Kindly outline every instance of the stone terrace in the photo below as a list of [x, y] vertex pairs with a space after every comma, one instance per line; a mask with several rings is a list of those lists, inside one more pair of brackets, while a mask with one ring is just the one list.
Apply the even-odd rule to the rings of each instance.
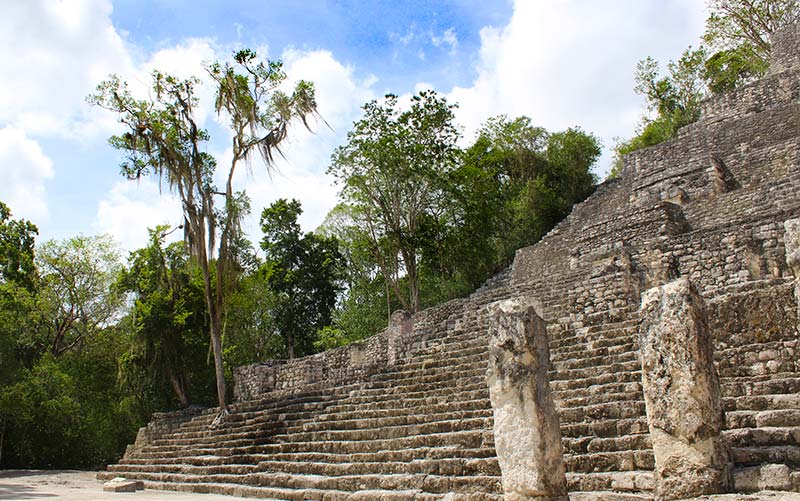
[[513, 265], [468, 298], [449, 302], [409, 318], [396, 314], [389, 330], [360, 343], [298, 360], [273, 362], [237, 369], [233, 414], [219, 427], [209, 428], [215, 409], [159, 415], [141, 433], [120, 462], [99, 477], [123, 476], [145, 480], [149, 487], [288, 500], [502, 500], [501, 475], [494, 448], [492, 411], [485, 379], [488, 357], [486, 306], [493, 301], [530, 295], [542, 302], [549, 340], [551, 362], [550, 379], [560, 417], [564, 457], [571, 499], [648, 499], [653, 488], [654, 460], [642, 392], [638, 335], [641, 292], [679, 277], [688, 277], [705, 298], [726, 411], [725, 441], [730, 445], [737, 490], [800, 490], [800, 376], [796, 281], [786, 261], [784, 221], [800, 216], [800, 32], [795, 27], [776, 37], [772, 71], [763, 80], [706, 102], [701, 120], [681, 130], [676, 140], [628, 155], [621, 178], [602, 184], [539, 244], [518, 251]]

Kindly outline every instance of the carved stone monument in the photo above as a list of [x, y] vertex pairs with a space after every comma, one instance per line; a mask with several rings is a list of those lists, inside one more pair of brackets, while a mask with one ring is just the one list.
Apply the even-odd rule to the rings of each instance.
[[561, 437], [558, 417], [549, 384], [548, 373], [550, 362], [545, 323], [532, 300], [510, 299], [493, 303], [488, 306], [490, 359], [487, 377], [494, 417], [495, 445], [500, 466], [505, 499], [509, 501], [546, 500], [567, 500], [565, 472], [562, 457]]
[[639, 332], [642, 358], [642, 381], [648, 422], [655, 459], [656, 497], [661, 500], [683, 499], [706, 494], [725, 492], [729, 485], [728, 457], [720, 435], [724, 422], [721, 401], [719, 380], [713, 364], [713, 349], [702, 298], [688, 279], [682, 278], [649, 290], [642, 295], [642, 321]]

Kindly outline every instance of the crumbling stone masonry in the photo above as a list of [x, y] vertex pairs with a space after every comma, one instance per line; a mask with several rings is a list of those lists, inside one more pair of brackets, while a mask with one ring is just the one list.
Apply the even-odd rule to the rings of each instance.
[[[467, 298], [452, 301], [404, 319], [399, 314], [388, 331], [356, 344], [298, 360], [277, 361], [236, 369], [232, 414], [220, 427], [208, 428], [216, 410], [159, 417], [101, 478], [121, 476], [143, 480], [148, 487], [288, 500], [359, 501], [399, 500], [500, 501], [505, 496], [486, 369], [490, 359], [490, 304], [504, 299], [534, 297], [542, 303], [537, 313], [545, 323], [550, 358], [549, 383], [559, 420], [567, 489], [572, 500], [650, 499], [665, 494], [660, 435], [649, 427], [675, 433], [662, 419], [681, 405], [651, 412], [645, 398], [650, 344], [661, 335], [651, 329], [650, 308], [641, 309], [643, 292], [686, 278], [704, 303], [706, 331], [712, 343], [724, 419], [697, 436], [715, 437], [717, 424], [731, 464], [735, 492], [772, 488], [800, 492], [800, 343], [796, 292], [797, 224], [788, 221], [800, 218], [800, 28], [794, 27], [775, 35], [772, 66], [766, 78], [703, 103], [701, 120], [681, 129], [674, 140], [627, 155], [621, 177], [604, 183], [538, 244], [518, 251], [512, 266]], [[687, 467], [679, 476], [718, 470], [719, 461]], [[663, 349], [677, 344], [659, 340]], [[677, 371], [671, 364], [658, 370]]]

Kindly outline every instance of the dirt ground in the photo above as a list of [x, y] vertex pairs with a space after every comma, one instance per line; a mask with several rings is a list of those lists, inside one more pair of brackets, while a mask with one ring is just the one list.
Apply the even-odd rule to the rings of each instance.
[[[44, 471], [22, 470], [0, 470], [0, 500], [12, 500], [57, 499], [71, 501], [119, 500], [150, 501], [160, 500], [177, 501], [193, 500], [202, 501], [228, 501], [241, 498], [209, 494], [180, 493], [164, 491], [146, 490], [133, 493], [116, 493], [102, 492], [103, 483], [95, 479], [96, 472], [76, 471]], [[755, 495], [727, 495], [703, 497], [702, 500], [713, 501], [800, 501], [800, 494], [790, 493], [765, 492]]]
[[198, 500], [203, 501], [229, 501], [233, 499], [242, 499], [237, 497], [206, 494], [181, 493], [151, 490], [138, 491], [134, 493], [120, 493], [102, 492], [103, 483], [95, 478], [96, 472], [76, 471], [43, 471], [21, 470], [6, 470], [0, 472], [0, 500], [13, 500], [56, 499], [70, 501], [126, 500], [141, 501], [165, 500], [172, 501]]

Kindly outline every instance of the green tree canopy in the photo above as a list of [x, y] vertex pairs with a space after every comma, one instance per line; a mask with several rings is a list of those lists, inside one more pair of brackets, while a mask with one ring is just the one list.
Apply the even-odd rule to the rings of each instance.
[[38, 255], [41, 283], [39, 292], [44, 310], [42, 315], [44, 335], [42, 341], [53, 356], [57, 357], [70, 350], [78, 350], [91, 338], [119, 319], [124, 298], [113, 285], [121, 268], [121, 262], [118, 247], [109, 235], [96, 236], [80, 236], [60, 241], [51, 240], [42, 245]]
[[[383, 102], [371, 101], [363, 106], [364, 115], [348, 134], [347, 143], [334, 152], [329, 170], [342, 188], [341, 195], [344, 201], [354, 208], [353, 214], [359, 218], [358, 224], [365, 229], [371, 246], [370, 250], [386, 281], [403, 307], [412, 312], [420, 311], [419, 268], [423, 219], [442, 210], [445, 199], [440, 180], [455, 168], [458, 153], [457, 142], [460, 134], [454, 124], [453, 107], [432, 90], [414, 95], [408, 109], [402, 109], [396, 96], [388, 95]], [[400, 276], [406, 277], [408, 289], [407, 294], [401, 285]]]
[[131, 315], [134, 335], [124, 368], [143, 371], [146, 376], [162, 378], [169, 383], [175, 397], [183, 408], [191, 404], [189, 388], [190, 382], [205, 375], [203, 369], [203, 359], [197, 360], [197, 355], [204, 355], [207, 350], [208, 343], [203, 341], [207, 326], [207, 315], [201, 278], [195, 275], [189, 261], [189, 255], [184, 242], [178, 242], [165, 246], [164, 240], [170, 231], [169, 226], [160, 226], [150, 231], [150, 241], [147, 246], [131, 253], [128, 268], [120, 274], [118, 286], [125, 291], [133, 294], [134, 302]]
[[270, 168], [274, 152], [285, 138], [291, 122], [298, 120], [307, 125], [307, 118], [317, 112], [313, 85], [302, 80], [289, 95], [278, 88], [286, 77], [280, 61], [261, 61], [253, 50], [245, 49], [234, 53], [232, 62], [208, 64], [206, 70], [216, 85], [215, 110], [228, 118], [232, 139], [232, 159], [224, 174], [225, 184], [221, 190], [213, 184], [218, 162], [204, 150], [210, 134], [197, 123], [195, 112], [198, 102], [195, 91], [200, 82], [197, 78], [183, 80], [155, 71], [152, 76], [152, 99], [135, 99], [128, 90], [127, 85], [114, 76], [99, 85], [96, 93], [88, 98], [91, 103], [114, 112], [127, 131], [110, 139], [112, 146], [125, 152], [126, 157], [121, 165], [123, 174], [132, 179], [148, 175], [155, 175], [180, 197], [183, 209], [185, 240], [202, 273], [215, 365], [220, 416], [227, 413], [222, 337], [222, 321], [227, 297], [234, 288], [238, 273], [235, 253], [243, 239], [241, 220], [249, 211], [249, 200], [244, 192], [233, 192], [233, 181], [237, 166], [259, 154]]
[[287, 356], [291, 358], [312, 352], [318, 331], [331, 324], [332, 314], [340, 287], [342, 260], [336, 239], [312, 233], [302, 233], [297, 220], [302, 212], [300, 203], [296, 200], [279, 199], [263, 211], [261, 218], [261, 227], [264, 234], [261, 246], [266, 255], [262, 271], [271, 299], [271, 311], [276, 327], [284, 341]]

